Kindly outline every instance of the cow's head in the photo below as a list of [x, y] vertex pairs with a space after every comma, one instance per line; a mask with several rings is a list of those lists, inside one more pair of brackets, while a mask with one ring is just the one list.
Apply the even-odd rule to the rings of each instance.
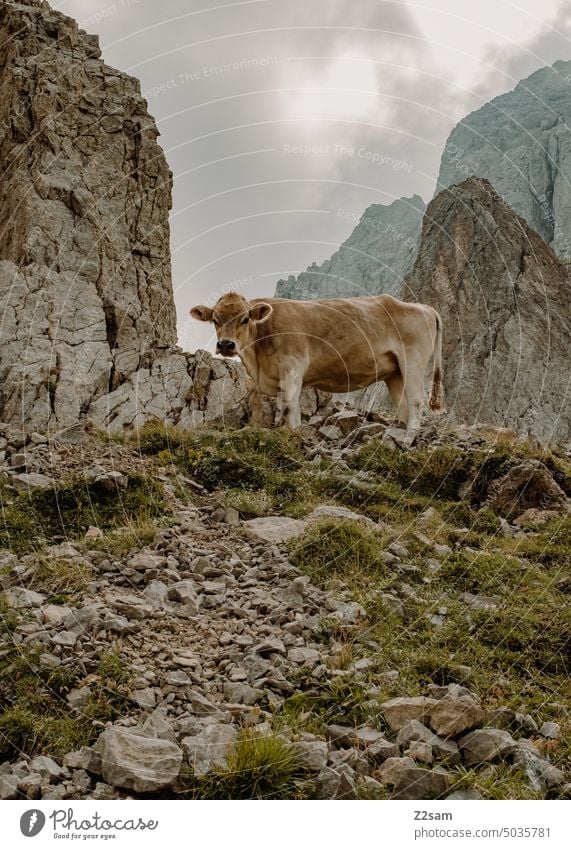
[[217, 353], [229, 357], [238, 355], [250, 345], [255, 339], [256, 326], [264, 322], [270, 317], [273, 308], [270, 304], [261, 302], [254, 304], [249, 303], [245, 298], [236, 293], [228, 293], [220, 298], [213, 308], [201, 305], [193, 308], [190, 313], [195, 319], [213, 323], [215, 327], [217, 336]]

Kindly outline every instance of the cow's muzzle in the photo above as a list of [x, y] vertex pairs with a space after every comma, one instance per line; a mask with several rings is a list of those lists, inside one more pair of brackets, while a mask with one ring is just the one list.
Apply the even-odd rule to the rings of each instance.
[[216, 351], [224, 356], [232, 356], [236, 354], [236, 344], [234, 341], [227, 339], [222, 339], [217, 341]]

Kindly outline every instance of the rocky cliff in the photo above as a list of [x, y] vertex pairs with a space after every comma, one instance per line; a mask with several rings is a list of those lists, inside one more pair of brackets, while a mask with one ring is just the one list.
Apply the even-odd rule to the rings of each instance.
[[319, 266], [314, 264], [298, 276], [278, 281], [276, 289], [276, 296], [298, 299], [340, 297], [388, 293], [396, 295], [400, 294], [404, 277], [411, 268], [415, 257], [425, 205], [423, 200], [417, 194], [410, 198], [402, 198], [389, 205], [374, 204], [368, 207], [350, 236], [332, 257]]
[[445, 384], [449, 411], [465, 420], [494, 422], [533, 436], [542, 441], [565, 443], [571, 438], [571, 419], [569, 355], [571, 340], [571, 317], [569, 309], [569, 281], [566, 267], [536, 233], [500, 198], [488, 181], [471, 178], [440, 193], [429, 205], [424, 219], [421, 242], [415, 264], [406, 282], [411, 299], [428, 303], [440, 310], [444, 323]]
[[[169, 214], [171, 203], [171, 174], [157, 139], [158, 131], [135, 79], [106, 65], [101, 59], [97, 38], [78, 29], [77, 23], [39, 0], [3, 3], [0, 9], [0, 156], [3, 166], [0, 194], [0, 420], [41, 432], [75, 425], [83, 416], [112, 431], [139, 425], [149, 419], [162, 419], [188, 427], [225, 416], [235, 422], [248, 418], [252, 409], [250, 389], [240, 364], [214, 359], [203, 351], [191, 356], [176, 348], [176, 317], [170, 271]], [[316, 393], [305, 396], [306, 409], [315, 411]]]
[[171, 204], [171, 175], [157, 139], [158, 132], [142, 98], [138, 81], [106, 65], [101, 59], [96, 37], [79, 30], [76, 23], [38, 0], [2, 4], [0, 14], [0, 154], [3, 166], [0, 194], [0, 306], [4, 344], [0, 352], [2, 387], [1, 416], [39, 423], [51, 421], [60, 425], [73, 422], [88, 408], [93, 398], [117, 387], [142, 365], [148, 366], [164, 350], [176, 344], [176, 318], [171, 284], [168, 212]]
[[462, 120], [449, 136], [443, 153], [437, 187], [437, 192], [472, 175], [488, 179], [503, 198], [562, 257], [571, 257], [571, 134], [569, 127], [571, 120], [571, 62], [558, 61], [551, 67], [542, 68], [519, 83], [514, 90], [494, 99]]

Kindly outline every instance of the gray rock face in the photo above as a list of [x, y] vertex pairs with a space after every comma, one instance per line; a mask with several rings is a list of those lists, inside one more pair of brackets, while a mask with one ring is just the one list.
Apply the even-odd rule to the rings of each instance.
[[[271, 402], [258, 399], [239, 361], [220, 360], [202, 351], [187, 355], [176, 347], [176, 316], [171, 281], [168, 213], [171, 205], [171, 173], [157, 139], [158, 131], [142, 97], [138, 80], [109, 67], [101, 60], [97, 39], [80, 30], [75, 22], [40, 0], [6, 1], [0, 8], [0, 159], [5, 164], [0, 191], [0, 420], [30, 431], [51, 432], [72, 428], [83, 417], [112, 432], [139, 426], [152, 419], [191, 428], [214, 420], [237, 426], [249, 419], [268, 425], [273, 413]], [[310, 417], [327, 398], [326, 394], [307, 389], [302, 398], [303, 412]], [[41, 484], [22, 477], [19, 488]]]
[[566, 443], [571, 437], [571, 408], [568, 401], [570, 375], [568, 365], [571, 318], [569, 310], [569, 282], [567, 270], [551, 250], [501, 198], [488, 182], [473, 177], [440, 193], [429, 205], [424, 221], [422, 239], [415, 265], [407, 281], [411, 298], [438, 308], [443, 320], [444, 378], [448, 411], [467, 422], [484, 421], [511, 428], [547, 443]]
[[315, 263], [297, 277], [292, 276], [277, 283], [276, 296], [297, 299], [331, 298], [389, 293], [396, 296], [400, 295], [404, 278], [412, 266], [415, 257], [425, 205], [423, 200], [417, 194], [410, 198], [402, 198], [387, 206], [378, 204], [368, 207], [350, 236], [332, 257], [319, 266]]
[[97, 38], [79, 30], [76, 23], [38, 0], [23, 3], [3, 2], [0, 16], [0, 156], [5, 166], [0, 192], [0, 309], [3, 341], [0, 363], [2, 390], [0, 406], [4, 420], [22, 419], [37, 426], [63, 426], [74, 423], [93, 398], [116, 387], [129, 375], [176, 343], [176, 318], [170, 276], [168, 212], [171, 204], [171, 176], [137, 80], [107, 66], [101, 59]]
[[568, 179], [571, 169], [571, 136], [568, 128], [571, 117], [571, 62], [558, 61], [551, 67], [542, 68], [518, 84], [514, 90], [494, 99], [462, 120], [453, 130], [446, 143], [441, 162], [437, 192], [472, 175], [488, 179], [504, 200], [562, 257], [571, 257], [571, 187]]

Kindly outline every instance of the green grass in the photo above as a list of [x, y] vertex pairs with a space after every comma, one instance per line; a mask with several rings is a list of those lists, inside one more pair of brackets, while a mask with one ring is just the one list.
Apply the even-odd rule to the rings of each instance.
[[[13, 648], [9, 654], [0, 660], [0, 759], [11, 759], [24, 755], [31, 757], [38, 754], [57, 756], [94, 741], [100, 732], [103, 723], [114, 720], [124, 713], [127, 706], [127, 684], [129, 676], [122, 663], [120, 672], [115, 659], [111, 664], [102, 658], [102, 667], [86, 678], [73, 661], [53, 669], [42, 668], [37, 650], [20, 650]], [[78, 712], [72, 712], [65, 698], [70, 688], [90, 685], [91, 694], [85, 706]], [[107, 674], [115, 669], [115, 676]]]
[[146, 522], [164, 515], [169, 512], [162, 488], [155, 480], [138, 474], [126, 473], [127, 488], [109, 491], [98, 483], [88, 484], [82, 477], [63, 481], [52, 487], [32, 490], [28, 493], [14, 494], [4, 486], [0, 491], [2, 513], [0, 527], [0, 548], [7, 548], [19, 555], [40, 549], [42, 545], [56, 538], [76, 538], [82, 536], [91, 524], [106, 532], [131, 522]]
[[137, 442], [142, 452], [157, 456], [163, 464], [171, 462], [211, 492], [221, 490], [228, 491], [229, 506], [236, 506], [244, 514], [257, 515], [261, 500], [265, 499], [268, 512], [307, 512], [315, 497], [311, 483], [316, 472], [303, 460], [299, 439], [294, 433], [284, 430], [270, 430], [254, 427], [224, 431], [201, 429], [189, 432], [155, 425], [143, 428], [137, 435]]
[[46, 593], [51, 601], [57, 596], [59, 600], [71, 598], [86, 589], [87, 583], [94, 577], [92, 568], [88, 564], [76, 559], [56, 558], [41, 556], [37, 567], [29, 584], [30, 588]]
[[306, 772], [292, 748], [286, 741], [274, 736], [259, 736], [254, 733], [244, 731], [238, 741], [231, 749], [228, 755], [226, 766], [217, 768], [198, 785], [198, 798], [237, 800], [250, 799], [276, 799], [280, 800], [304, 798], [307, 791], [305, 786]]
[[100, 538], [88, 540], [84, 543], [87, 548], [93, 550], [103, 551], [109, 555], [118, 558], [126, 555], [134, 549], [147, 546], [155, 540], [159, 529], [153, 520], [139, 520], [135, 519], [130, 521], [123, 527], [108, 531]]
[[323, 519], [313, 525], [300, 537], [293, 540], [289, 546], [292, 561], [320, 585], [327, 585], [333, 578], [342, 577], [349, 587], [354, 580], [374, 579], [382, 587], [386, 581], [388, 570], [382, 559], [381, 554], [388, 541], [386, 536], [354, 520]]

